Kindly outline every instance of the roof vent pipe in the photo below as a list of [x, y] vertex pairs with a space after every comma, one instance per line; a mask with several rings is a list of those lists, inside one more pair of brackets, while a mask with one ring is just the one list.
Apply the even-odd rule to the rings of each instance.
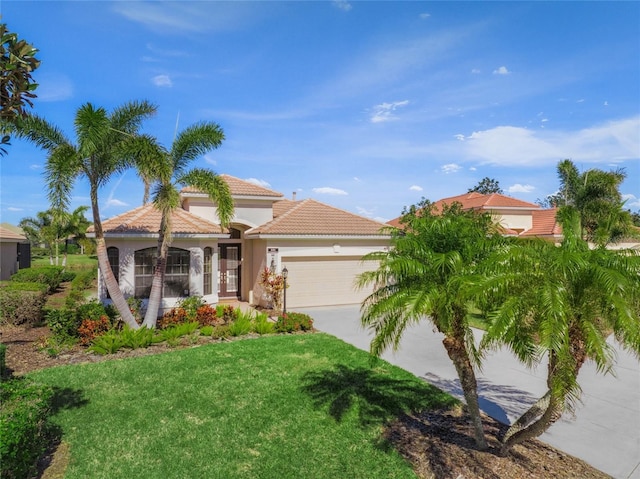
[[295, 201], [296, 201], [296, 194], [295, 190], [292, 194], [292, 200]]

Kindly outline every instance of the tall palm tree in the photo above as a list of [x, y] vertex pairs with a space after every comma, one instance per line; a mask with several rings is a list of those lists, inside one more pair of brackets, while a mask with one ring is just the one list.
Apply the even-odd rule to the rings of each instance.
[[90, 187], [90, 194], [98, 260], [109, 294], [123, 321], [134, 329], [139, 327], [132, 314], [109, 264], [100, 215], [98, 197], [99, 188], [107, 183], [115, 175], [122, 172], [131, 166], [137, 150], [138, 132], [143, 121], [156, 113], [156, 107], [147, 101], [133, 101], [117, 107], [110, 114], [103, 108], [96, 108], [90, 103], [83, 104], [76, 113], [75, 124], [76, 143], [68, 139], [61, 130], [39, 116], [30, 115], [19, 120], [16, 125], [17, 136], [28, 139], [48, 152], [46, 171], [46, 179], [51, 207], [61, 212], [67, 209], [72, 188], [77, 179], [83, 177], [88, 180]]
[[234, 213], [233, 201], [228, 184], [219, 176], [210, 170], [198, 168], [188, 169], [189, 164], [206, 153], [218, 147], [224, 139], [224, 134], [220, 126], [211, 122], [203, 122], [188, 127], [177, 135], [169, 151], [157, 145], [147, 148], [138, 168], [142, 175], [155, 178], [153, 194], [153, 204], [162, 213], [158, 241], [157, 256], [151, 290], [143, 325], [150, 328], [155, 327], [161, 302], [168, 253], [172, 238], [171, 216], [173, 211], [180, 207], [179, 186], [191, 186], [207, 194], [216, 205], [218, 218], [223, 227], [227, 227]]
[[91, 223], [91, 222], [86, 219], [85, 212], [90, 208], [87, 206], [80, 206], [70, 213], [64, 212], [60, 215], [62, 238], [64, 241], [64, 246], [62, 266], [66, 266], [68, 251], [69, 238], [80, 239], [86, 238], [86, 232]]
[[396, 349], [408, 325], [422, 321], [430, 321], [437, 330], [444, 335], [443, 344], [457, 371], [473, 427], [477, 448], [487, 449], [478, 403], [477, 384], [474, 367], [479, 365], [481, 358], [475, 346], [473, 333], [467, 319], [470, 307], [468, 294], [473, 284], [477, 266], [501, 240], [489, 215], [462, 211], [459, 205], [445, 206], [441, 212], [433, 211], [433, 205], [424, 202], [403, 215], [404, 230], [392, 231], [392, 246], [389, 251], [370, 253], [364, 259], [380, 261], [378, 269], [360, 274], [356, 283], [360, 286], [374, 285], [374, 291], [364, 301], [361, 308], [363, 325], [373, 330], [375, 335], [371, 345], [371, 353], [377, 356], [390, 346]]
[[483, 307], [493, 311], [489, 314], [490, 324], [482, 347], [507, 345], [519, 359], [530, 365], [540, 362], [544, 358], [548, 359], [547, 380], [548, 391], [513, 424], [502, 439], [502, 452], [506, 453], [514, 445], [540, 435], [559, 419], [563, 411], [572, 409], [581, 394], [577, 375], [586, 360], [594, 361], [599, 371], [608, 372], [613, 368], [614, 356], [606, 338], [611, 334], [617, 341], [640, 357], [640, 253], [634, 250], [618, 251], [590, 247], [580, 236], [580, 220], [577, 211], [573, 211], [563, 220], [568, 227], [564, 229], [565, 238], [559, 247], [545, 240], [521, 241], [487, 261], [487, 279], [478, 284], [479, 297], [483, 298]]

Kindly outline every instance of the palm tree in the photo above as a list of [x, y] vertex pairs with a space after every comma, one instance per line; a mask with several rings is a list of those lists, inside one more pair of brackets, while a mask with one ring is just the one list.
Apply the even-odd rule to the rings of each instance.
[[98, 260], [110, 296], [122, 319], [126, 324], [135, 329], [139, 327], [132, 314], [109, 264], [99, 211], [98, 190], [110, 180], [113, 175], [120, 173], [132, 165], [138, 146], [138, 131], [143, 121], [155, 113], [156, 107], [146, 101], [126, 103], [109, 113], [103, 108], [96, 108], [90, 103], [83, 104], [76, 113], [75, 122], [76, 143], [72, 142], [56, 127], [42, 118], [35, 115], [29, 115], [17, 121], [16, 128], [17, 136], [28, 139], [48, 152], [46, 171], [46, 179], [52, 208], [62, 212], [67, 209], [73, 185], [78, 178], [83, 177], [88, 180], [90, 187], [90, 194]]
[[637, 250], [613, 251], [603, 247], [592, 249], [580, 236], [580, 219], [576, 210], [565, 213], [564, 241], [558, 246], [543, 240], [521, 241], [487, 261], [487, 279], [479, 284], [479, 297], [483, 298], [483, 307], [490, 311], [490, 325], [484, 338], [482, 347], [496, 347], [506, 344], [520, 360], [530, 365], [538, 363], [544, 356], [548, 359], [547, 380], [548, 391], [510, 427], [502, 440], [502, 454], [506, 453], [514, 445], [540, 435], [559, 419], [563, 411], [572, 409], [581, 394], [577, 375], [586, 360], [594, 361], [599, 371], [608, 372], [613, 368], [613, 353], [606, 340], [609, 334], [640, 357], [640, 255]]
[[557, 167], [558, 176], [560, 180], [560, 188], [558, 202], [559, 210], [572, 209], [576, 210], [579, 215], [579, 227], [583, 238], [600, 245], [618, 241], [630, 232], [632, 222], [630, 214], [623, 209], [624, 202], [619, 191], [619, 187], [626, 177], [626, 172], [621, 169], [613, 171], [605, 171], [598, 169], [592, 169], [580, 172], [571, 160], [566, 159], [560, 162]]
[[37, 213], [36, 217], [27, 217], [20, 220], [19, 227], [24, 231], [25, 235], [33, 246], [39, 246], [44, 245], [48, 249], [50, 265], [54, 265], [54, 255], [57, 263], [58, 256], [57, 251], [60, 234], [57, 227], [53, 210], [42, 211]]
[[[224, 139], [224, 133], [217, 124], [210, 122], [203, 122], [188, 127], [177, 135], [169, 151], [157, 145], [148, 147], [138, 166], [141, 176], [155, 178], [153, 194], [153, 204], [162, 213], [158, 241], [157, 256], [151, 290], [143, 325], [150, 328], [155, 327], [161, 302], [168, 253], [171, 242], [172, 229], [171, 220], [172, 212], [180, 206], [179, 185], [191, 186], [207, 194], [216, 205], [220, 224], [224, 227], [228, 226], [234, 212], [233, 201], [228, 184], [219, 176], [210, 170], [197, 168], [187, 169], [191, 162], [220, 145]], [[154, 145], [149, 138], [149, 145]]]
[[441, 212], [432, 211], [434, 206], [424, 201], [403, 214], [404, 231], [392, 230], [392, 246], [389, 251], [371, 253], [363, 259], [380, 261], [378, 269], [360, 274], [356, 283], [361, 287], [373, 284], [375, 290], [364, 301], [361, 308], [363, 326], [371, 328], [375, 333], [370, 352], [377, 356], [390, 346], [396, 349], [407, 326], [425, 320], [430, 321], [437, 330], [444, 335], [443, 344], [457, 371], [473, 427], [477, 448], [487, 449], [478, 403], [477, 384], [474, 367], [479, 365], [481, 358], [475, 346], [473, 333], [468, 321], [470, 305], [468, 296], [477, 266], [501, 240], [489, 215], [462, 211], [459, 205], [445, 206]]
[[90, 208], [87, 206], [80, 206], [70, 213], [64, 212], [61, 214], [61, 218], [62, 223], [61, 227], [62, 237], [64, 240], [64, 248], [62, 266], [66, 266], [67, 259], [69, 238], [80, 239], [86, 238], [86, 232], [91, 223], [85, 218], [85, 212]]

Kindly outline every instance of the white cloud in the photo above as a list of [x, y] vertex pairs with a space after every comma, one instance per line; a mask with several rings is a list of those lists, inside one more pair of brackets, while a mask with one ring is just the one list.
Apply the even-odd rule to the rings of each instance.
[[371, 123], [377, 123], [389, 121], [397, 119], [397, 118], [394, 114], [394, 112], [397, 108], [406, 106], [410, 103], [407, 99], [402, 101], [389, 103], [384, 103], [377, 105], [373, 108], [373, 112], [370, 119]]
[[356, 209], [359, 215], [364, 216], [370, 218], [373, 216], [374, 212], [373, 210], [368, 210], [364, 208], [357, 206]]
[[455, 138], [460, 141], [464, 141], [465, 140], [465, 136], [462, 134], [458, 134], [454, 135]]
[[353, 180], [357, 182], [361, 182], [361, 179], [357, 177], [354, 177]]
[[453, 163], [449, 163], [451, 164], [446, 164], [441, 167], [441, 171], [446, 174], [459, 172], [458, 171], [462, 168], [460, 165]]
[[577, 103], [584, 103], [585, 101], [585, 99], [581, 99], [577, 100]]
[[29, 166], [29, 169], [32, 170], [39, 170], [41, 167], [41, 165], [37, 164], [33, 164]]
[[502, 75], [507, 75], [511, 73], [505, 66], [502, 66], [493, 71], [493, 74]]
[[471, 73], [474, 74], [480, 74], [482, 70], [475, 68], [471, 70]]
[[409, 187], [409, 190], [414, 191], [423, 191], [423, 188], [417, 185], [413, 185]]
[[38, 101], [47, 102], [63, 101], [72, 97], [74, 92], [72, 81], [65, 75], [56, 73], [44, 73], [40, 74], [38, 71], [37, 77], [38, 87], [35, 92], [37, 96]]
[[336, 195], [347, 195], [349, 194], [345, 191], [340, 189], [329, 187], [321, 187], [317, 188], [313, 188], [312, 191], [319, 194]]
[[171, 79], [168, 75], [162, 74], [156, 76], [152, 78], [152, 81], [155, 86], [162, 87], [172, 87], [173, 85]]
[[470, 167], [469, 170], [472, 171], [477, 171], [477, 168], [475, 167]]
[[246, 178], [245, 181], [265, 188], [269, 188], [272, 186], [267, 181], [258, 179], [256, 178]]
[[535, 187], [531, 185], [514, 184], [508, 188], [508, 192], [511, 193], [529, 193], [535, 190]]
[[348, 2], [345, 0], [333, 0], [333, 5], [341, 10], [345, 11], [349, 11], [352, 9], [352, 5]]
[[113, 198], [109, 198], [106, 202], [105, 205], [105, 209], [109, 208], [110, 207], [124, 207], [129, 205], [127, 203], [117, 199]]
[[640, 208], [640, 198], [637, 198], [635, 195], [631, 194], [621, 194], [622, 198], [625, 202], [624, 207], [633, 210], [639, 210]]
[[608, 101], [604, 101], [603, 106], [609, 106], [609, 105]]
[[427, 13], [422, 13], [418, 16], [422, 19], [427, 19], [431, 17], [431, 14]]
[[640, 137], [637, 133], [640, 129], [640, 116], [609, 122], [589, 128], [575, 131], [531, 130], [525, 128], [509, 126], [501, 126], [487, 130], [473, 132], [464, 143], [455, 143], [465, 150], [463, 154], [468, 160], [480, 160], [484, 163], [514, 167], [526, 165], [553, 165], [565, 158], [570, 158], [574, 161], [586, 163], [602, 163], [604, 159], [616, 162], [638, 158], [640, 150]]
[[204, 157], [205, 162], [208, 164], [215, 166], [217, 165], [217, 160], [210, 155], [212, 154], [205, 154]]
[[23, 208], [11, 207], [7, 207], [8, 212], [9, 211], [16, 212], [24, 211], [24, 209]]

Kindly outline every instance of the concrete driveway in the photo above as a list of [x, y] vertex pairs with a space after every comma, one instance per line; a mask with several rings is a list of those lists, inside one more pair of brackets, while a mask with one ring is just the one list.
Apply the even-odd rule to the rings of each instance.
[[[583, 460], [617, 479], [640, 479], [640, 362], [627, 352], [617, 347], [616, 376], [597, 374], [593, 363], [584, 364], [579, 377], [582, 388], [582, 403], [577, 406], [575, 417], [564, 417], [539, 439]], [[523, 366], [507, 350], [499, 350], [488, 356], [478, 377], [481, 409], [491, 416], [509, 424], [546, 391], [546, 369], [543, 365], [532, 371]], [[442, 335], [433, 331], [429, 323], [426, 321], [407, 330], [397, 353], [386, 352], [382, 358], [461, 398], [461, 391], [455, 370], [442, 345]], [[311, 316], [317, 329], [337, 337], [363, 350], [368, 350], [371, 334], [360, 327], [359, 306], [299, 309]]]

